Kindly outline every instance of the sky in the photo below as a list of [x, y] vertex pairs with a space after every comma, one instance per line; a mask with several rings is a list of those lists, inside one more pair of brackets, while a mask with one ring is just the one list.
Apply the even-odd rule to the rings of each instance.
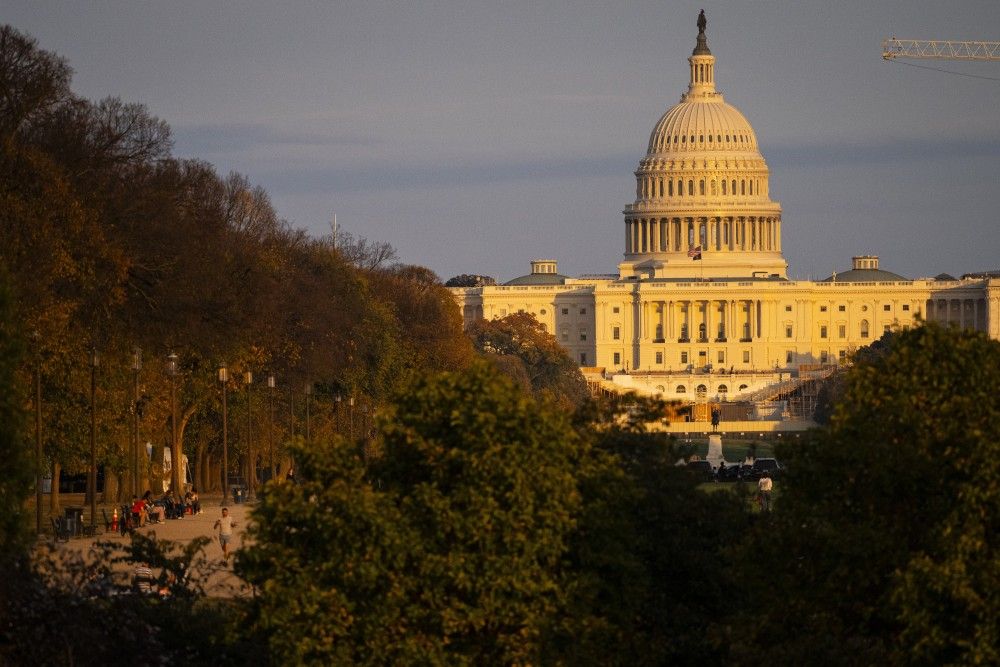
[[783, 250], [791, 278], [818, 279], [849, 268], [852, 255], [879, 254], [882, 267], [910, 278], [1000, 269], [1000, 62], [882, 61], [880, 44], [885, 37], [1000, 41], [1000, 1], [978, 1], [655, 1], [601, 2], [462, 0], [322, 2], [121, 1], [67, 2], [0, 0], [0, 20], [36, 37], [41, 47], [64, 56], [74, 69], [74, 92], [95, 101], [108, 95], [143, 104], [172, 126], [175, 156], [210, 161], [221, 174], [239, 171], [268, 191], [279, 214], [294, 227], [328, 235], [334, 214], [342, 231], [394, 246], [402, 262], [429, 267], [444, 280], [460, 273], [486, 274], [504, 281], [528, 272], [530, 259], [555, 258], [563, 275], [614, 273], [624, 251], [623, 207], [634, 199], [636, 169], [657, 119], [685, 93], [699, 9], [706, 10], [708, 43], [716, 59], [716, 85], [752, 124], [770, 171], [770, 196], [782, 204]]

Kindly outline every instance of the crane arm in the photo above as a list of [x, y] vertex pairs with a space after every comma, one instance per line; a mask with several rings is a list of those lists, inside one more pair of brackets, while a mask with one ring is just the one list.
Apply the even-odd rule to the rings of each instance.
[[958, 41], [936, 40], [918, 40], [890, 38], [882, 41], [883, 59], [890, 60], [897, 58], [935, 59], [981, 61], [995, 61], [1000, 60], [1000, 42], [994, 41]]

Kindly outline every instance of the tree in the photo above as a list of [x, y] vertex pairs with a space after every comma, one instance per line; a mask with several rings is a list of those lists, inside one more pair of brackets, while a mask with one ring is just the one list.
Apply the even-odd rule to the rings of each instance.
[[[488, 365], [478, 363], [466, 371], [431, 375], [398, 396], [380, 424], [381, 457], [367, 464], [346, 440], [296, 450], [297, 474], [305, 480], [301, 485], [274, 484], [257, 511], [251, 532], [253, 544], [238, 561], [239, 571], [260, 588], [256, 626], [266, 632], [277, 662], [519, 664], [538, 661], [546, 629], [564, 606], [562, 566], [581, 503], [573, 470], [587, 449], [562, 415], [524, 395]], [[304, 623], [318, 630], [302, 634]]]
[[0, 459], [5, 467], [0, 480], [0, 563], [9, 564], [10, 559], [21, 556], [26, 536], [26, 521], [25, 502], [32, 488], [32, 478], [35, 467], [28, 458], [29, 447], [22, 435], [23, 413], [22, 393], [18, 391], [17, 371], [23, 351], [20, 335], [16, 328], [12, 299], [3, 267], [0, 265], [0, 389]]
[[566, 407], [577, 407], [585, 401], [588, 395], [586, 383], [578, 367], [554, 338], [530, 313], [518, 312], [499, 319], [489, 320], [478, 320], [468, 327], [468, 333], [476, 349], [495, 362], [502, 371], [516, 381], [520, 381], [531, 391], [537, 395], [553, 398]]
[[445, 287], [471, 287], [492, 286], [497, 284], [495, 279], [489, 276], [474, 274], [462, 274], [451, 278], [445, 283]]
[[884, 338], [880, 349], [859, 354], [847, 374], [828, 429], [818, 432], [800, 447], [780, 447], [777, 455], [787, 461], [781, 496], [768, 520], [760, 523], [744, 547], [743, 576], [754, 607], [732, 622], [734, 659], [751, 663], [763, 658], [794, 663], [820, 653], [831, 663], [917, 662], [922, 664], [989, 662], [996, 659], [996, 603], [1000, 595], [996, 566], [999, 543], [991, 527], [1000, 523], [1000, 483], [997, 454], [1000, 436], [1000, 345], [981, 334], [928, 324]]

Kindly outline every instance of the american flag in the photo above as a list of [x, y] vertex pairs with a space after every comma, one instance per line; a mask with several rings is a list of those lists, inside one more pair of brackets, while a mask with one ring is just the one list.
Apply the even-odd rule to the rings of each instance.
[[688, 257], [692, 258], [694, 260], [702, 260], [702, 249], [700, 245], [691, 249], [687, 253]]

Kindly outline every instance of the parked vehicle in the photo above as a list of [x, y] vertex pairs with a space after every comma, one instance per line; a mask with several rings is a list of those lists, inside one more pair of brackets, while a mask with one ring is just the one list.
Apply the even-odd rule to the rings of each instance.
[[766, 473], [773, 479], [779, 478], [781, 474], [781, 467], [778, 461], [773, 458], [759, 458], [754, 461], [752, 468], [752, 473], [753, 479], [759, 479]]
[[705, 460], [697, 460], [687, 462], [687, 470], [698, 477], [700, 481], [708, 482], [715, 481], [715, 472], [710, 462]]
[[732, 465], [726, 465], [723, 461], [716, 473], [716, 479], [720, 482], [735, 482], [739, 480], [741, 464], [737, 463]]

